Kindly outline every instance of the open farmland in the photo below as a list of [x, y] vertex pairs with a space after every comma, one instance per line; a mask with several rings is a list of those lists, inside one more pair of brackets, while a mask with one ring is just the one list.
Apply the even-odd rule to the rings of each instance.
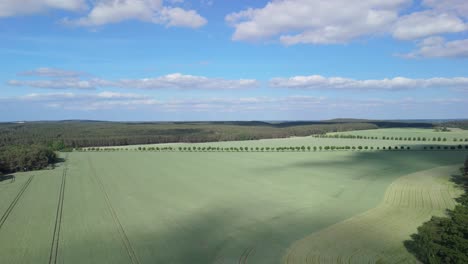
[[455, 138], [459, 143], [461, 138], [463, 141], [468, 142], [468, 130], [464, 130], [457, 128], [450, 128], [448, 132], [436, 131], [430, 128], [423, 129], [419, 128], [387, 128], [385, 129], [375, 129], [369, 130], [351, 131], [345, 132], [327, 133], [330, 135], [351, 135], [373, 137], [377, 137], [380, 139], [383, 137], [392, 137], [397, 138], [404, 137], [418, 138], [426, 137], [430, 143], [435, 138], [446, 138], [448, 143], [453, 142]]
[[[0, 231], [0, 263], [279, 263], [283, 262], [302, 263], [319, 241], [338, 238], [342, 243], [334, 243], [334, 247], [314, 252], [312, 260], [333, 261], [387, 260], [395, 257], [410, 262], [415, 259], [404, 251], [402, 240], [409, 238], [419, 224], [454, 204], [448, 200], [458, 194], [448, 179], [463, 161], [466, 151], [381, 151], [291, 152], [148, 152], [138, 151], [100, 152], [71, 152], [65, 163], [52, 170], [16, 174], [15, 180], [0, 182], [0, 207], [3, 216]], [[316, 138], [279, 139], [279, 145], [306, 144], [294, 141], [317, 140]], [[350, 245], [349, 238], [358, 236], [355, 232], [364, 226], [369, 226], [364, 235]], [[368, 247], [367, 251], [356, 253], [356, 247]], [[399, 230], [396, 234], [386, 236], [388, 229]], [[245, 144], [242, 142], [222, 142], [217, 144]], [[374, 244], [376, 235], [382, 240], [381, 244]], [[248, 141], [253, 144], [265, 144], [263, 141]], [[333, 144], [341, 140], [326, 138]], [[278, 140], [267, 140], [269, 145]], [[345, 139], [359, 143], [361, 140]]]
[[[134, 150], [145, 147], [147, 149], [151, 147], [172, 147], [177, 150], [180, 147], [221, 147], [225, 148], [234, 147], [268, 147], [272, 148], [281, 147], [295, 147], [308, 146], [312, 147], [339, 146], [343, 147], [348, 146], [352, 147], [365, 146], [382, 149], [383, 147], [408, 146], [412, 147], [412, 149], [421, 150], [426, 146], [449, 146], [468, 145], [468, 130], [463, 130], [455, 129], [450, 132], [436, 132], [431, 129], [395, 129], [392, 128], [388, 129], [379, 129], [352, 131], [348, 132], [328, 133], [326, 137], [311, 136], [283, 138], [254, 140], [195, 143], [178, 143], [156, 144], [123, 146], [103, 147], [100, 149], [109, 149]], [[377, 139], [349, 138], [333, 138], [334, 135], [348, 135], [372, 137], [377, 137]], [[382, 139], [382, 137], [413, 138], [421, 138], [421, 140], [414, 140]], [[435, 138], [441, 137], [441, 141], [431, 141]], [[422, 136], [432, 140], [422, 140]], [[444, 142], [443, 138], [447, 139]]]

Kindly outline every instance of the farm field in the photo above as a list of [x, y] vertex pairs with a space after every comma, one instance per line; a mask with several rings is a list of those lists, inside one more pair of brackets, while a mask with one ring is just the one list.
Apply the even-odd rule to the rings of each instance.
[[[123, 149], [134, 150], [140, 147], [172, 147], [176, 148], [181, 147], [201, 147], [205, 146], [220, 147], [264, 147], [315, 146], [356, 146], [365, 146], [378, 148], [393, 146], [411, 146], [415, 149], [423, 149], [424, 146], [435, 145], [445, 146], [458, 145], [468, 145], [468, 141], [463, 140], [468, 139], [468, 131], [455, 129], [449, 132], [436, 132], [432, 129], [410, 129], [391, 128], [385, 129], [362, 130], [345, 132], [331, 133], [327, 135], [345, 135], [376, 136], [380, 139], [359, 139], [337, 138], [319, 138], [311, 136], [303, 137], [297, 137], [240, 141], [211, 142], [201, 143], [178, 143], [156, 144], [137, 145], [125, 146], [103, 147], [103, 149]], [[431, 138], [436, 137], [446, 138], [447, 141], [434, 142], [432, 141], [415, 141], [393, 140], [382, 140], [382, 136], [389, 137], [422, 137]], [[457, 141], [452, 141], [455, 137]]]
[[[15, 180], [0, 182], [0, 212], [2, 219], [0, 230], [0, 263], [283, 263], [304, 263], [304, 256], [311, 255], [311, 248], [318, 248], [320, 252], [312, 252], [320, 262], [349, 260], [359, 263], [363, 259], [371, 262], [396, 258], [409, 262], [415, 261], [410, 254], [405, 254], [402, 241], [415, 231], [418, 225], [453, 205], [450, 199], [458, 194], [449, 181], [450, 175], [456, 173], [467, 152], [459, 151], [350, 152], [257, 152], [245, 153], [223, 152], [78, 152], [70, 153], [66, 162], [55, 169], [17, 174]], [[322, 239], [328, 241], [338, 237], [338, 242], [327, 248], [316, 247]], [[356, 234], [364, 225], [369, 227], [358, 240]], [[290, 145], [297, 139], [278, 139]], [[359, 246], [369, 247], [366, 252], [356, 252]], [[381, 244], [374, 244], [376, 236], [383, 240]], [[351, 236], [356, 243], [348, 243]]]
[[327, 133], [331, 135], [336, 134], [349, 135], [372, 136], [376, 136], [380, 138], [384, 136], [389, 137], [424, 137], [432, 139], [433, 137], [439, 138], [437, 137], [447, 138], [448, 142], [452, 142], [454, 138], [459, 139], [468, 139], [468, 131], [456, 128], [448, 128], [451, 130], [447, 132], [438, 132], [433, 129], [409, 128], [388, 128], [384, 129], [360, 130], [345, 132]]

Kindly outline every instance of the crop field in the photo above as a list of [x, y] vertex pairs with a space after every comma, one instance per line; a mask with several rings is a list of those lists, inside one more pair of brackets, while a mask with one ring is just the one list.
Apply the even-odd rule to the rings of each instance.
[[[453, 198], [460, 193], [448, 179], [457, 172], [468, 151], [425, 151], [245, 152], [156, 152], [141, 151], [71, 152], [56, 169], [14, 174], [14, 178], [0, 182], [0, 263], [263, 263], [366, 263], [399, 261], [411, 263], [416, 261], [404, 249], [403, 244], [422, 222], [454, 206]], [[218, 144], [229, 146], [249, 144], [287, 146], [325, 139], [331, 145], [343, 140], [360, 144], [389, 144], [388, 141], [305, 137], [299, 138], [237, 142], [205, 143], [214, 146]]]
[[[147, 148], [152, 147], [172, 147], [176, 148], [181, 147], [206, 147], [210, 146], [219, 147], [264, 147], [315, 146], [317, 147], [322, 146], [365, 146], [377, 148], [400, 146], [411, 146], [415, 149], [423, 149], [423, 147], [431, 145], [438, 146], [468, 145], [468, 130], [453, 129], [449, 132], [436, 132], [432, 129], [409, 129], [392, 128], [388, 129], [383, 129], [363, 130], [346, 132], [332, 133], [326, 135], [349, 135], [373, 137], [378, 137], [378, 139], [360, 139], [338, 138], [323, 138], [310, 136], [304, 137], [297, 137], [240, 141], [213, 142], [201, 143], [179, 143], [157, 144], [136, 145], [113, 147], [104, 147], [101, 149], [121, 149], [134, 150], [143, 147]], [[382, 137], [409, 137], [413, 138], [424, 137], [432, 139], [425, 141], [419, 140], [414, 141], [396, 140], [382, 140]], [[435, 137], [446, 138], [446, 141], [431, 141]]]

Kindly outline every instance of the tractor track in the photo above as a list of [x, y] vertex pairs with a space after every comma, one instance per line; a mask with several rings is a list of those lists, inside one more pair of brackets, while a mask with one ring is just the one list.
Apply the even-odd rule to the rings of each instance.
[[24, 184], [18, 193], [9, 206], [0, 219], [0, 229], [1, 229], [8, 218], [10, 214], [20, 199], [27, 188], [34, 177], [32, 174]]
[[[64, 197], [65, 193], [66, 179], [68, 168], [67, 163], [65, 163], [65, 167], [64, 167], [61, 180], [61, 184], [59, 194], [56, 216], [53, 235], [49, 259], [49, 264], [56, 263], [57, 263], [58, 259], [59, 244], [60, 238], [60, 234], [62, 222], [63, 211]], [[68, 157], [68, 155], [67, 154], [66, 161]]]
[[88, 155], [88, 162], [91, 169], [100, 189], [101, 189], [105, 199], [107, 207], [112, 218], [117, 228], [120, 235], [126, 251], [130, 259], [131, 263], [136, 264], [140, 264], [139, 260], [122, 225], [110, 200], [109, 196], [101, 179], [95, 170]]

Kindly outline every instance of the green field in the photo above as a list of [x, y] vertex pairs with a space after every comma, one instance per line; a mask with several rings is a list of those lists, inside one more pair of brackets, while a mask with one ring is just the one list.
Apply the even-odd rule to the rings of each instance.
[[[350, 262], [355, 263], [400, 260], [411, 263], [415, 261], [404, 249], [402, 242], [424, 221], [454, 205], [451, 199], [459, 194], [449, 181], [450, 176], [456, 173], [468, 151], [408, 151], [262, 152], [162, 152], [121, 151], [117, 152], [76, 152], [68, 154], [67, 161], [55, 169], [17, 174], [15, 180], [7, 180], [0, 183], [0, 245], [0, 263], [281, 263]], [[343, 139], [319, 139], [306, 137], [285, 139], [237, 142], [205, 143], [211, 145], [275, 144], [290, 146], [316, 140], [326, 140], [335, 145]], [[345, 139], [360, 144], [385, 144], [377, 140], [366, 140]]]
[[[182, 147], [214, 146], [219, 147], [273, 147], [306, 146], [316, 147], [323, 146], [365, 146], [377, 148], [400, 146], [411, 146], [415, 149], [421, 149], [425, 146], [433, 145], [436, 146], [468, 145], [468, 134], [468, 130], [464, 130], [454, 129], [450, 132], [436, 132], [432, 129], [408, 129], [392, 128], [390, 129], [383, 129], [363, 130], [346, 132], [330, 133], [327, 135], [350, 135], [373, 136], [379, 137], [379, 140], [369, 139], [328, 138], [318, 138], [313, 136], [255, 140], [241, 141], [211, 142], [201, 143], [178, 143], [156, 144], [105, 147], [102, 149], [121, 149], [134, 150], [140, 147], [166, 147], [170, 146], [175, 148]], [[422, 137], [431, 138], [436, 137], [446, 138], [447, 141], [436, 142], [430, 141], [414, 141], [392, 140], [381, 140], [382, 136], [389, 137]], [[458, 141], [452, 141], [455, 137]], [[463, 141], [458, 140], [463, 139]]]

